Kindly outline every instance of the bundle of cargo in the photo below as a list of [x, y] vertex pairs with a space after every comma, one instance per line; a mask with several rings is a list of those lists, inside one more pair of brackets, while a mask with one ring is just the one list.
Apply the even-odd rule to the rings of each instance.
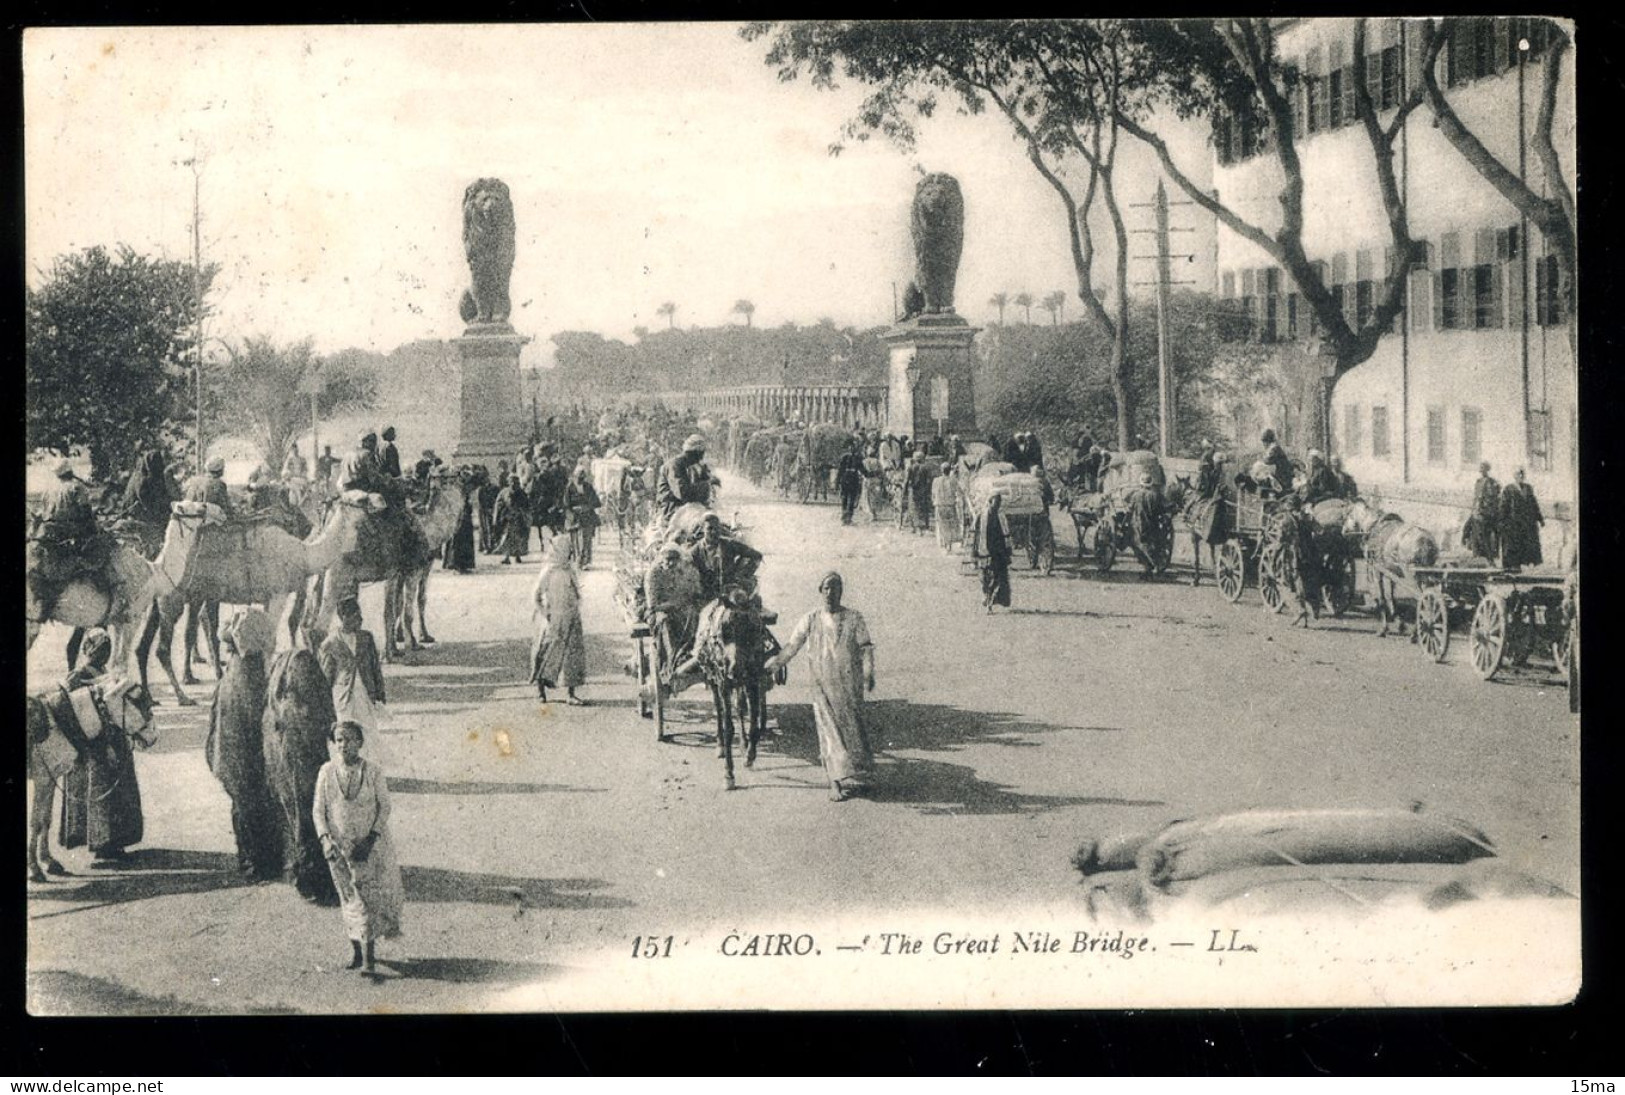
[[1035, 475], [1017, 472], [1008, 464], [997, 463], [984, 466], [971, 480], [966, 490], [966, 497], [970, 513], [982, 513], [994, 495], [1001, 497], [1001, 510], [1005, 516], [1030, 516], [1045, 512], [1042, 484]]
[[1100, 475], [1101, 493], [1108, 493], [1138, 489], [1142, 475], [1150, 475], [1154, 488], [1160, 492], [1166, 487], [1166, 474], [1156, 454], [1148, 450], [1135, 450], [1131, 451], [1107, 454], [1109, 461], [1102, 469]]
[[591, 461], [591, 473], [593, 484], [601, 500], [606, 500], [620, 493], [622, 478], [627, 468], [631, 466], [631, 462], [620, 456], [607, 456]]

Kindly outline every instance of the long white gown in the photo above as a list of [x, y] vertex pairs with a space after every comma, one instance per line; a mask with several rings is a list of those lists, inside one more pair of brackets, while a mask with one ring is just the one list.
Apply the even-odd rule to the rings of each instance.
[[[340, 759], [327, 762], [318, 773], [312, 819], [325, 850], [331, 840], [338, 854], [327, 860], [340, 901], [344, 923], [351, 939], [363, 942], [400, 936], [405, 889], [388, 824], [391, 808], [385, 780], [377, 764], [360, 759], [355, 767], [346, 767]], [[356, 843], [374, 831], [378, 835], [371, 852], [363, 862], [352, 857]]]
[[782, 658], [787, 661], [805, 647], [807, 651], [816, 727], [825, 771], [830, 780], [844, 780], [865, 773], [872, 766], [872, 754], [862, 716], [864, 688], [863, 649], [872, 645], [863, 615], [847, 607], [833, 613], [821, 607], [801, 618], [783, 648]]

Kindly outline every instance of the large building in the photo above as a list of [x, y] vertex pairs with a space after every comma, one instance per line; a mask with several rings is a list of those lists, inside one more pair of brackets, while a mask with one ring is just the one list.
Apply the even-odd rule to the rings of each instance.
[[[1458, 534], [1482, 460], [1503, 483], [1523, 467], [1547, 513], [1546, 547], [1554, 555], [1569, 532], [1577, 426], [1575, 367], [1564, 303], [1557, 289], [1557, 262], [1543, 237], [1444, 137], [1425, 103], [1410, 115], [1396, 144], [1395, 167], [1413, 238], [1427, 241], [1427, 264], [1409, 271], [1405, 310], [1370, 358], [1330, 383], [1322, 430], [1294, 430], [1300, 436], [1325, 436], [1367, 495], [1433, 529], [1449, 545]], [[1322, 267], [1352, 326], [1365, 321], [1392, 270], [1390, 239], [1366, 134], [1355, 113], [1354, 19], [1285, 20], [1276, 28], [1283, 57], [1299, 65], [1305, 77], [1294, 89], [1296, 130], [1304, 173], [1305, 247]], [[1461, 119], [1495, 156], [1545, 194], [1545, 175], [1530, 143], [1548, 51], [1539, 20], [1465, 19], [1438, 61], [1440, 83]], [[1260, 338], [1276, 344], [1284, 372], [1326, 369], [1326, 359], [1316, 359], [1311, 319], [1290, 278], [1262, 251], [1220, 225], [1216, 293], [1247, 301]], [[1272, 230], [1279, 224], [1280, 163], [1256, 134], [1223, 122], [1215, 128], [1214, 184], [1221, 200], [1251, 222]], [[1368, 19], [1365, 79], [1385, 125], [1416, 80], [1422, 55], [1417, 24], [1395, 19]], [[1575, 159], [1573, 50], [1564, 57], [1553, 132], [1565, 176], [1573, 186]], [[1267, 407], [1248, 427], [1273, 424]]]

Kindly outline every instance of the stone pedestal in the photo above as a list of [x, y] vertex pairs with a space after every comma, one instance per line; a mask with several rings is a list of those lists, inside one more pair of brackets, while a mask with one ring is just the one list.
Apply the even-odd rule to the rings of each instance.
[[460, 363], [460, 428], [452, 459], [461, 463], [486, 464], [494, 474], [498, 460], [511, 459], [529, 440], [520, 376], [520, 350], [530, 339], [516, 333], [508, 323], [477, 323], [469, 326], [461, 337], [452, 340]]
[[972, 342], [979, 330], [954, 313], [920, 316], [902, 322], [880, 337], [889, 347], [890, 370], [885, 432], [917, 439], [936, 435], [940, 423], [943, 436], [957, 432], [963, 441], [975, 440], [976, 427], [973, 382]]

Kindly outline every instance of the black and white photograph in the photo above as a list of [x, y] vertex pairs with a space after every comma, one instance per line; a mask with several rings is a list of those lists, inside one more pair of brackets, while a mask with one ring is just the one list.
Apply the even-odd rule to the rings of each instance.
[[38, 1017], [894, 1010], [1458, 1007], [1568, 1004], [1582, 986], [1577, 29], [1566, 18], [1505, 16], [41, 27], [22, 32], [26, 522], [26, 986], [11, 986]]

